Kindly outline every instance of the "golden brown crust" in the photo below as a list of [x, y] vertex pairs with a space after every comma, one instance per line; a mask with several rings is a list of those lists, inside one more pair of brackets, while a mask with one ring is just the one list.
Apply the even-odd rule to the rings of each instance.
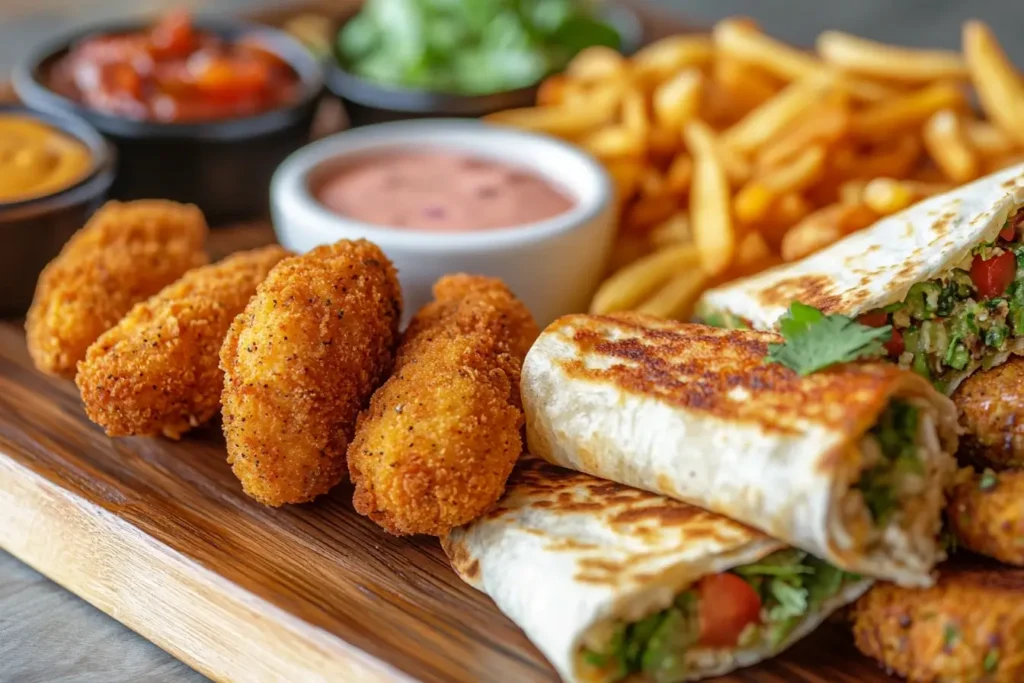
[[856, 604], [853, 613], [854, 641], [860, 651], [914, 683], [951, 682], [1016, 683], [1024, 679], [1024, 570], [995, 567], [989, 563], [970, 565], [963, 564], [943, 566], [937, 584], [930, 589], [907, 589], [886, 583], [877, 585]]
[[189, 271], [179, 280], [143, 302], [135, 305], [127, 316], [90, 346], [85, 360], [80, 362], [76, 378], [89, 418], [104, 427], [108, 436], [163, 435], [173, 438], [210, 419], [219, 409], [224, 376], [218, 366], [220, 348], [233, 319], [242, 311], [272, 267], [290, 253], [277, 245], [231, 255], [220, 262]]
[[1024, 467], [1024, 357], [1012, 356], [1005, 364], [987, 371], [976, 373], [964, 381], [953, 394], [952, 398], [958, 410], [960, 423], [967, 433], [962, 437], [958, 455], [963, 461], [981, 467]]
[[505, 482], [522, 450], [521, 431], [523, 420], [519, 395], [519, 374], [524, 354], [539, 332], [528, 311], [498, 279], [459, 275], [442, 278], [435, 287], [435, 300], [417, 313], [398, 348], [394, 375], [374, 394], [369, 409], [362, 414], [348, 456], [351, 476], [355, 484], [354, 507], [394, 535], [419, 534], [442, 535], [482, 514], [492, 507], [504, 490]]
[[971, 473], [968, 479], [960, 483], [953, 489], [947, 513], [948, 521], [958, 540], [959, 545], [1009, 564], [1024, 567], [1024, 470], [996, 472], [990, 471], [984, 474]]
[[221, 351], [221, 367], [226, 374], [222, 400], [223, 424], [230, 462], [246, 493], [266, 505], [306, 502], [328, 491], [345, 477], [345, 452], [354, 431], [356, 418], [391, 367], [401, 311], [401, 292], [394, 267], [377, 246], [364, 240], [344, 240], [280, 262], [261, 285], [243, 313], [233, 322]]
[[32, 305], [27, 315], [26, 328], [28, 349], [38, 369], [51, 374], [73, 378], [77, 363], [85, 357], [88, 347], [104, 332], [112, 327], [138, 302], [154, 294], [189, 270], [208, 262], [203, 250], [207, 232], [205, 219], [197, 207], [163, 200], [141, 200], [127, 203], [108, 202], [71, 239], [40, 275]]

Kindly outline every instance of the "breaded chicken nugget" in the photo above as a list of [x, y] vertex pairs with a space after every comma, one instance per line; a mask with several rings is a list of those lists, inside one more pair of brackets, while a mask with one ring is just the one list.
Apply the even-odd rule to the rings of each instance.
[[486, 512], [501, 496], [507, 479], [522, 450], [521, 429], [523, 421], [519, 391], [519, 375], [523, 358], [539, 331], [528, 311], [498, 279], [458, 275], [442, 278], [434, 288], [435, 301], [424, 307], [413, 319], [398, 348], [394, 375], [374, 394], [369, 409], [362, 414], [348, 454], [349, 468], [355, 486], [354, 507], [392, 534], [444, 534]]
[[224, 376], [219, 367], [219, 351], [233, 319], [243, 310], [273, 266], [290, 254], [277, 245], [231, 255], [218, 263], [194, 269], [147, 300], [135, 305], [127, 316], [90, 346], [85, 360], [79, 363], [76, 379], [89, 418], [104, 428], [109, 436], [164, 435], [175, 440], [183, 433], [209, 420], [219, 409]]
[[859, 600], [853, 611], [853, 627], [856, 646], [862, 652], [913, 683], [952, 682], [1018, 683], [1024, 679], [1024, 571], [994, 567], [990, 563], [968, 564], [962, 562], [941, 568], [938, 582], [929, 589], [902, 588], [888, 583], [878, 584]]
[[142, 200], [128, 203], [108, 202], [69, 240], [60, 253], [41, 273], [26, 323], [28, 350], [38, 369], [51, 374], [74, 377], [77, 363], [85, 357], [87, 349], [101, 334], [115, 325], [136, 303], [153, 295], [191, 269], [208, 262], [203, 249], [207, 233], [205, 218], [197, 207], [161, 200]]
[[1024, 470], [1009, 470], [998, 473], [986, 469], [982, 474], [971, 473], [969, 479], [960, 483], [953, 489], [947, 512], [947, 519], [958, 540], [958, 544], [970, 550], [999, 560], [1008, 564], [1024, 567]]
[[963, 382], [952, 397], [958, 409], [960, 423], [967, 432], [961, 437], [958, 458], [980, 468], [989, 467], [1000, 469], [1007, 467], [1024, 467], [1024, 357], [1013, 356], [1001, 366], [975, 374]]
[[345, 477], [345, 454], [354, 430], [357, 416], [391, 368], [401, 312], [401, 292], [394, 267], [377, 246], [362, 239], [318, 247], [306, 255], [285, 259], [272, 270], [242, 314], [233, 323], [221, 351], [221, 367], [225, 373], [222, 413], [229, 460], [246, 493], [260, 502], [272, 506], [309, 501], [338, 484]]

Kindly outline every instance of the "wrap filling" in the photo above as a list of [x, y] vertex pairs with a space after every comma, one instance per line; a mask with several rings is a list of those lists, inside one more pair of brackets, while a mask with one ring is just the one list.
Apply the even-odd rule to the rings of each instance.
[[802, 551], [788, 548], [771, 554], [754, 563], [737, 567], [723, 573], [706, 576], [676, 595], [671, 605], [634, 622], [614, 621], [588, 633], [579, 653], [586, 678], [613, 683], [634, 674], [642, 674], [656, 683], [669, 683], [683, 679], [688, 672], [701, 670], [718, 659], [721, 653], [740, 648], [761, 648], [775, 652], [784, 644], [791, 633], [809, 616], [820, 613], [824, 604], [839, 593], [846, 584], [861, 580], [859, 576], [842, 571]]

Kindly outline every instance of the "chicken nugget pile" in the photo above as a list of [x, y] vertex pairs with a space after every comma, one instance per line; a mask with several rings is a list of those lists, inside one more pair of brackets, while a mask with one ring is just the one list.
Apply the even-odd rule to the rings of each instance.
[[355, 487], [354, 507], [391, 533], [441, 535], [480, 516], [496, 503], [523, 448], [521, 431], [524, 421], [519, 394], [519, 377], [523, 358], [540, 331], [530, 314], [499, 279], [461, 275], [443, 277], [434, 288], [435, 299], [416, 315], [398, 346], [395, 373], [374, 395], [368, 410], [360, 416], [355, 438], [348, 451], [348, 464]]

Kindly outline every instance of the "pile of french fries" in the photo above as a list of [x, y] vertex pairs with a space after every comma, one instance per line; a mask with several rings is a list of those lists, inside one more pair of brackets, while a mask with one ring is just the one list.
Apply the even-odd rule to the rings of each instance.
[[[593, 313], [635, 310], [663, 317], [690, 318], [695, 301], [705, 289], [786, 261], [798, 260], [923, 198], [1024, 160], [1024, 80], [1006, 57], [989, 27], [975, 20], [963, 26], [962, 52], [913, 49], [884, 45], [832, 30], [819, 35], [815, 53], [801, 51], [764, 34], [752, 20], [732, 17], [715, 25], [711, 34], [684, 34], [660, 40], [628, 59], [607, 47], [583, 50], [563, 73], [548, 78], [540, 88], [537, 107], [504, 111], [487, 117], [493, 122], [551, 134], [581, 146], [605, 164], [616, 185], [621, 229], [607, 278], [591, 302]], [[984, 116], [973, 107], [972, 86]]]

